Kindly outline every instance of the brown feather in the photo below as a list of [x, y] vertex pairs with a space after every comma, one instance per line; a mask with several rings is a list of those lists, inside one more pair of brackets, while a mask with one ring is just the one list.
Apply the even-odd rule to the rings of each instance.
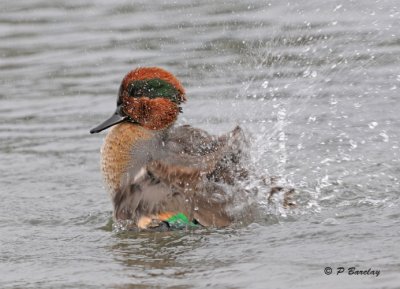
[[124, 112], [132, 119], [140, 124], [144, 127], [151, 130], [160, 130], [165, 128], [169, 126], [176, 121], [177, 117], [179, 113], [179, 109], [176, 104], [167, 99], [162, 98], [150, 99], [146, 97], [137, 98], [127, 97], [123, 97], [124, 108]]
[[[225, 161], [231, 158], [239, 150], [234, 146], [236, 134], [229, 134], [219, 138], [213, 137], [201, 130], [186, 126], [157, 131], [148, 130], [138, 125], [123, 122], [112, 129], [106, 139], [102, 152], [103, 174], [110, 188], [114, 206], [114, 215], [117, 220], [132, 220], [136, 225], [143, 216], [156, 216], [165, 212], [181, 212], [205, 226], [213, 226], [222, 227], [230, 224], [232, 220], [228, 213], [227, 209], [232, 203], [232, 195], [225, 190], [223, 184], [229, 184], [221, 175], [229, 175], [229, 179], [235, 179], [236, 171], [226, 168], [234, 163]], [[237, 166], [241, 157], [237, 156]]]

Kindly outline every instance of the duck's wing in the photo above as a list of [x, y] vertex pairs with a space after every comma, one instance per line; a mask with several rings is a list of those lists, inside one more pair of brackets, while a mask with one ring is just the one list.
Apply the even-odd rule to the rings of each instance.
[[[137, 220], [140, 215], [157, 214], [164, 211], [181, 212], [205, 226], [226, 226], [232, 221], [226, 211], [226, 207], [231, 201], [231, 197], [221, 185], [210, 179], [210, 175], [218, 175], [217, 171], [228, 155], [234, 151], [228, 135], [218, 138], [210, 135], [204, 131], [187, 126], [183, 126], [169, 131], [167, 135], [162, 135], [158, 144], [143, 143], [141, 147], [137, 147], [136, 150], [148, 152], [150, 158], [148, 163], [139, 169], [131, 170], [126, 174], [126, 178], [122, 183], [120, 191], [116, 193], [114, 199], [116, 219], [132, 219]], [[154, 148], [150, 149], [153, 144]]]
[[167, 155], [152, 162], [148, 167], [149, 171], [168, 186], [181, 189], [187, 197], [192, 197], [195, 209], [193, 214], [196, 220], [202, 224], [207, 226], [212, 225], [222, 226], [230, 224], [231, 219], [226, 212], [227, 206], [231, 204], [232, 200], [232, 196], [227, 185], [233, 185], [237, 178], [243, 177], [248, 174], [243, 165], [243, 159], [247, 156], [244, 147], [248, 145], [244, 134], [241, 128], [237, 127], [230, 132], [219, 137], [212, 136], [203, 130], [186, 125], [170, 131], [165, 143]]
[[207, 172], [202, 169], [196, 167], [192, 167], [170, 164], [159, 160], [151, 162], [148, 166], [148, 173], [157, 178], [160, 182], [168, 187], [173, 193], [172, 195], [175, 201], [179, 199], [181, 202], [177, 210], [181, 212], [185, 210], [188, 217], [195, 220], [203, 226], [210, 226], [223, 227], [229, 225], [232, 221], [227, 211], [227, 207], [232, 201], [231, 195], [220, 185], [207, 179]]
[[181, 164], [186, 163], [189, 165], [207, 164], [208, 168], [213, 167], [211, 171], [215, 170], [217, 166], [220, 167], [229, 162], [232, 164], [238, 164], [247, 156], [244, 147], [249, 146], [242, 129], [238, 126], [230, 132], [218, 137], [209, 134], [205, 131], [188, 125], [184, 125], [170, 130], [165, 139], [164, 144], [167, 155], [162, 157], [167, 162], [172, 163], [177, 162]]
[[201, 169], [191, 167], [168, 164], [161, 161], [153, 161], [145, 168], [141, 169], [134, 179], [127, 185], [122, 186], [120, 191], [114, 193], [114, 212], [116, 220], [132, 220], [137, 224], [142, 216], [157, 216], [164, 212], [183, 213], [191, 220], [195, 220], [203, 226], [210, 226], [223, 227], [229, 225], [232, 220], [226, 210], [227, 205], [231, 204], [231, 197], [227, 193], [223, 187], [214, 182], [207, 180]]

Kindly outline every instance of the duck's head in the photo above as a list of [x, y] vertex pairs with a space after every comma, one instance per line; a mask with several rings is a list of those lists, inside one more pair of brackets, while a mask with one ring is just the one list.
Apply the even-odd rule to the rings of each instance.
[[159, 130], [167, 127], [171, 125], [175, 122], [180, 111], [181, 111], [180, 104], [186, 100], [184, 88], [175, 76], [163, 69], [155, 67], [142, 67], [131, 71], [123, 78], [118, 95], [116, 111], [111, 117], [99, 125], [90, 130], [90, 133], [97, 133], [112, 126], [122, 122], [129, 122], [153, 130]]

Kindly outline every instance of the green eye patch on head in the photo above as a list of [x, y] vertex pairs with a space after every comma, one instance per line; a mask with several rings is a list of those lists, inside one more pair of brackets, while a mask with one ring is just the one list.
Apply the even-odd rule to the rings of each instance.
[[141, 97], [158, 98], [163, 97], [161, 98], [166, 98], [174, 102], [179, 103], [179, 97], [180, 92], [171, 84], [166, 81], [156, 78], [152, 79], [140, 80], [133, 81], [128, 88], [129, 96], [134, 97]]

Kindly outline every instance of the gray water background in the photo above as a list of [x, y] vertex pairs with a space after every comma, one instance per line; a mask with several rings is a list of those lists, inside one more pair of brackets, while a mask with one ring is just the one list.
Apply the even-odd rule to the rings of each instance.
[[[400, 40], [400, 4], [395, 0], [321, 1], [160, 1], [76, 1], [22, 0], [0, 2], [0, 288], [357, 288], [400, 288], [399, 138]], [[258, 171], [281, 177], [281, 181], [296, 188], [299, 207], [292, 211], [266, 211], [264, 219], [248, 225], [225, 229], [188, 232], [119, 234], [104, 228], [111, 216], [111, 204], [103, 186], [99, 168], [99, 151], [104, 135], [89, 135], [89, 129], [112, 113], [119, 84], [124, 74], [136, 66], [162, 66], [177, 75], [187, 89], [188, 102], [179, 120], [220, 135], [239, 123], [252, 137], [251, 155]], [[362, 276], [336, 275], [336, 267], [380, 270], [380, 276]], [[328, 276], [323, 272], [326, 266], [333, 267], [333, 274]]]

